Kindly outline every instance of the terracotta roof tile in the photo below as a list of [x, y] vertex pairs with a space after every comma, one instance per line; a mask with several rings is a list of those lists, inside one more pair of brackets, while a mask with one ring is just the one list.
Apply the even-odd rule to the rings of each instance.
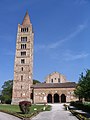
[[38, 83], [34, 85], [30, 86], [35, 89], [36, 87], [36, 89], [39, 88], [37, 89], [42, 88], [75, 88], [76, 87], [76, 83], [74, 82], [68, 82], [64, 83]]

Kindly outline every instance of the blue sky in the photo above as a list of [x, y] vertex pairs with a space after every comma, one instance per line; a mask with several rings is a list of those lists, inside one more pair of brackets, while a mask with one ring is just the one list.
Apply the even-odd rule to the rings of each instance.
[[34, 37], [34, 66], [33, 75], [34, 79], [37, 79], [43, 82], [45, 77], [49, 74], [55, 71], [57, 71], [65, 75], [68, 80], [77, 82], [80, 74], [81, 72], [85, 72], [86, 69], [90, 69], [90, 1], [88, 0], [12, 0], [1, 0], [0, 3], [0, 89], [4, 82], [5, 81], [13, 79], [14, 66], [14, 62], [15, 50], [16, 42], [17, 26], [19, 22], [21, 24], [24, 17], [26, 11], [28, 10], [33, 27], [35, 36]]

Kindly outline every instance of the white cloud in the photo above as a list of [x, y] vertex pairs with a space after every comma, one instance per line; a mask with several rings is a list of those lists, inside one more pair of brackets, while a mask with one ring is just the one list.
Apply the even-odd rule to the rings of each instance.
[[89, 0], [80, 0], [80, 4], [85, 4], [89, 2]]
[[86, 53], [75, 54], [67, 53], [65, 54], [64, 55], [64, 59], [67, 61], [69, 61], [81, 59], [88, 57], [90, 54]]
[[88, 0], [76, 0], [75, 3], [77, 4], [84, 5], [82, 4], [86, 4], [90, 1]]
[[74, 37], [76, 36], [82, 31], [86, 28], [87, 24], [87, 22], [83, 23], [85, 24], [78, 25], [77, 29], [69, 35], [63, 39], [57, 41], [53, 43], [46, 45], [41, 44], [43, 45], [36, 45], [35, 48], [37, 52], [37, 50], [46, 49], [55, 49], [59, 47], [59, 46], [65, 42], [69, 41], [70, 40]]

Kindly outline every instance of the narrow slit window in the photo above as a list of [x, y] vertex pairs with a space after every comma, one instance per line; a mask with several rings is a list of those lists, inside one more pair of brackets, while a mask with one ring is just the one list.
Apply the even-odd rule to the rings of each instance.
[[21, 69], [23, 72], [23, 67]]
[[21, 81], [23, 81], [23, 75], [21, 75]]
[[51, 79], [51, 83], [53, 83], [53, 79]]
[[27, 27], [27, 31], [28, 33], [28, 29]]
[[58, 78], [58, 83], [60, 83], [60, 78]]
[[22, 86], [21, 84], [21, 88], [22, 90]]

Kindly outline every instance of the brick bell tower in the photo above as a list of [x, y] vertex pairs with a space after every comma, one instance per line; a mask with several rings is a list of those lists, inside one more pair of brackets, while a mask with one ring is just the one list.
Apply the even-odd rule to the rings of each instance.
[[27, 11], [25, 15], [25, 16], [21, 25], [19, 23], [18, 26], [17, 36], [16, 47], [15, 64], [14, 65], [14, 76], [13, 87], [12, 100], [12, 104], [18, 104], [19, 102], [24, 100], [31, 101], [31, 92], [32, 92], [31, 88], [30, 88], [33, 83], [33, 77], [32, 79], [33, 73], [33, 46], [34, 34], [32, 29], [32, 25], [30, 21], [30, 18]]

